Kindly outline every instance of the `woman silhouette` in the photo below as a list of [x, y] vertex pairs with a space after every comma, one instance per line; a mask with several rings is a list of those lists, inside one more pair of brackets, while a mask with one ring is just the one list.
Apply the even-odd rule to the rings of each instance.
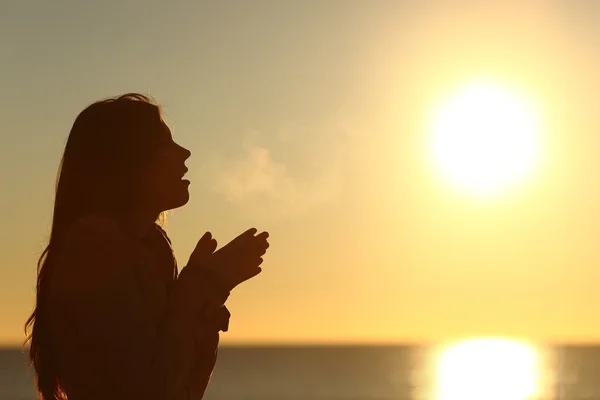
[[30, 360], [35, 370], [37, 390], [43, 400], [181, 400], [198, 400], [203, 397], [215, 364], [220, 331], [226, 331], [230, 314], [223, 305], [233, 288], [261, 272], [262, 257], [268, 248], [267, 233], [250, 229], [216, 252], [217, 243], [208, 232], [200, 239], [185, 268], [179, 273], [166, 232], [156, 223], [165, 211], [185, 205], [189, 201], [188, 181], [182, 179], [187, 170], [184, 163], [191, 153], [173, 141], [170, 130], [162, 120], [160, 108], [148, 98], [139, 94], [127, 94], [91, 104], [76, 118], [65, 147], [58, 179], [49, 243], [39, 260], [35, 309], [26, 324], [30, 349]]

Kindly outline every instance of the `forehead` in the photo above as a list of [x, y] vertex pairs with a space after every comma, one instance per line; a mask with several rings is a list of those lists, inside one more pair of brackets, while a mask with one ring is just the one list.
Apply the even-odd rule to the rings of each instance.
[[172, 139], [172, 133], [169, 127], [163, 119], [161, 116], [160, 121], [159, 128], [157, 133], [159, 139]]

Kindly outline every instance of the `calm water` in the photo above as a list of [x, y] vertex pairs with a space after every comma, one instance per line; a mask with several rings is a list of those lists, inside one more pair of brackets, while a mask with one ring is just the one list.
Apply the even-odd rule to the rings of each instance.
[[[419, 400], [435, 400], [437, 349], [415, 347], [264, 347], [260, 348], [238, 347], [221, 348], [219, 360], [206, 399], [211, 400]], [[540, 393], [529, 399], [542, 400], [600, 400], [600, 347], [577, 347], [571, 346], [539, 350], [541, 364], [538, 369]], [[32, 376], [25, 365], [23, 353], [19, 350], [0, 350], [0, 400], [33, 400]], [[473, 376], [474, 385], [484, 377], [486, 394], [459, 387], [463, 392], [462, 398], [448, 397], [449, 400], [525, 400], [505, 391], [510, 383], [503, 380], [502, 372], [498, 372], [496, 377], [485, 376], [486, 371], [500, 371], [494, 364], [480, 360], [474, 370], [480, 376]], [[470, 370], [468, 366], [456, 367], [453, 373], [461, 373], [461, 367]]]

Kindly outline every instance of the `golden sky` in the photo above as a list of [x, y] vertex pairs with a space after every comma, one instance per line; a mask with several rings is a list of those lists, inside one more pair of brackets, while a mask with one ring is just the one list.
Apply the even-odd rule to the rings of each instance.
[[[36, 259], [43, 248], [48, 230], [55, 174], [66, 136], [77, 113], [87, 104], [102, 97], [133, 91], [150, 94], [162, 103], [176, 140], [193, 151], [190, 168], [192, 202], [171, 214], [168, 226], [181, 266], [203, 231], [210, 230], [222, 244], [252, 225], [271, 232], [271, 245], [262, 276], [235, 290], [229, 303], [233, 321], [223, 341], [421, 341], [468, 335], [504, 335], [546, 340], [592, 341], [600, 339], [600, 258], [595, 246], [600, 233], [599, 131], [600, 55], [600, 7], [577, 1], [517, 2], [486, 7], [462, 2], [358, 1], [221, 1], [192, 3], [185, 1], [107, 1], [93, 5], [74, 2], [21, 2], [0, 15], [2, 59], [0, 114], [4, 141], [0, 147], [3, 223], [0, 240], [0, 343], [15, 344], [23, 340], [22, 326], [32, 307]], [[481, 76], [526, 95], [540, 117], [540, 162], [527, 179], [512, 189], [483, 200], [451, 187], [440, 172], [431, 167], [428, 127], [436, 104]]]

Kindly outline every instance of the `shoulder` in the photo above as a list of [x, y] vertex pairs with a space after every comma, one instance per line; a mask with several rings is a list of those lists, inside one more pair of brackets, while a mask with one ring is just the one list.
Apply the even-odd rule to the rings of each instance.
[[68, 227], [65, 233], [60, 247], [58, 251], [58, 261], [57, 270], [60, 270], [59, 275], [65, 274], [64, 279], [68, 281], [77, 280], [79, 284], [83, 283], [80, 278], [85, 278], [90, 283], [102, 283], [107, 279], [111, 279], [117, 275], [122, 275], [125, 271], [125, 266], [131, 262], [131, 244], [117, 222], [107, 217], [96, 215], [88, 215], [77, 220]]
[[125, 252], [126, 248], [131, 250], [131, 238], [125, 232], [117, 221], [105, 216], [95, 214], [91, 214], [75, 220], [66, 230], [62, 239], [61, 252], [78, 254], [83, 251], [90, 255], [94, 255], [105, 257], [115, 254], [115, 252]]
[[115, 241], [121, 241], [125, 239], [123, 232], [116, 221], [108, 217], [95, 214], [91, 214], [80, 218], [73, 222], [67, 229], [65, 233], [64, 242], [66, 244], [80, 243], [98, 239], [102, 241], [110, 240]]

